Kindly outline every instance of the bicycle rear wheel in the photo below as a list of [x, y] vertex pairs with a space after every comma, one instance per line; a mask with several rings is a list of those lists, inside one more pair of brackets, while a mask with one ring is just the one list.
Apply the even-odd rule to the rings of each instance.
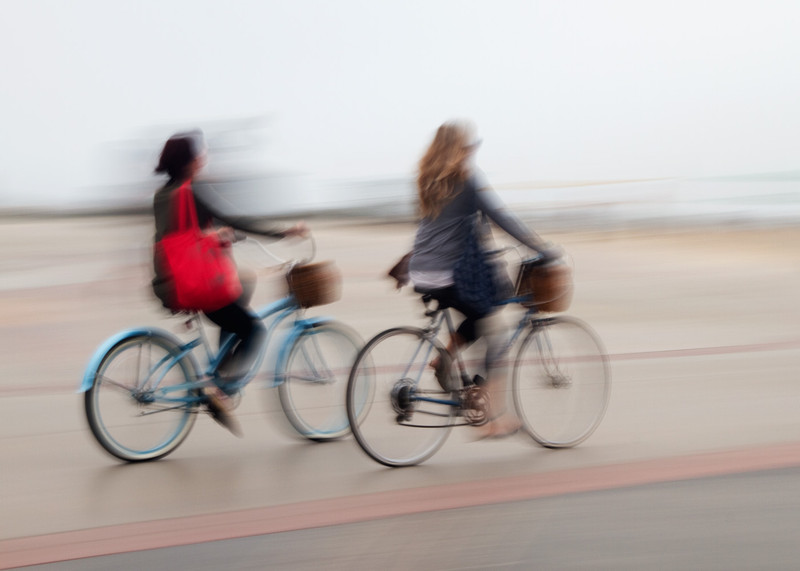
[[594, 432], [603, 418], [609, 399], [611, 379], [607, 356], [597, 335], [581, 320], [564, 316], [558, 316], [537, 321], [522, 343], [514, 367], [513, 391], [515, 407], [526, 431], [540, 445], [551, 448], [561, 448], [574, 446], [582, 442]]
[[163, 457], [176, 449], [188, 435], [196, 419], [194, 412], [197, 391], [186, 385], [196, 377], [194, 364], [188, 355], [181, 356], [181, 349], [176, 342], [160, 334], [151, 332], [138, 334], [124, 339], [112, 347], [101, 360], [94, 374], [93, 384], [84, 395], [85, 412], [92, 433], [101, 446], [110, 454], [124, 461], [133, 462], [153, 460]]
[[346, 383], [351, 366], [363, 343], [354, 331], [340, 323], [332, 322], [323, 322], [304, 331], [295, 341], [287, 359], [282, 382], [278, 387], [281, 406], [292, 427], [302, 436], [315, 441], [333, 440], [349, 433], [349, 426], [345, 403]]
[[440, 344], [426, 337], [422, 330], [414, 328], [398, 328], [379, 333], [361, 350], [351, 371], [347, 389], [347, 411], [352, 431], [359, 445], [371, 458], [384, 465], [395, 467], [418, 464], [431, 457], [444, 443], [452, 427], [457, 409], [452, 395], [440, 386], [430, 365], [436, 354], [445, 355], [446, 351]]

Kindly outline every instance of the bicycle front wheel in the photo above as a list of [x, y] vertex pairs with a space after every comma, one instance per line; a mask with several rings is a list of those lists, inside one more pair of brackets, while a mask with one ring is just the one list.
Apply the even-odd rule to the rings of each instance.
[[395, 467], [418, 464], [431, 457], [445, 442], [454, 421], [457, 408], [450, 392], [445, 391], [439, 384], [429, 363], [438, 355], [445, 355], [446, 351], [440, 344], [429, 338], [421, 330], [413, 328], [397, 328], [378, 334], [360, 352], [351, 371], [347, 389], [347, 411], [352, 431], [359, 445], [371, 458], [384, 465]]
[[345, 404], [346, 384], [351, 365], [362, 345], [360, 337], [351, 329], [340, 323], [332, 322], [322, 322], [307, 329], [296, 339], [288, 357], [283, 375], [283, 382], [278, 386], [281, 406], [291, 426], [301, 435], [311, 440], [320, 441], [332, 440], [348, 434], [349, 426]]
[[122, 340], [106, 353], [94, 374], [93, 384], [84, 395], [85, 412], [92, 433], [101, 446], [110, 454], [124, 461], [133, 462], [153, 460], [163, 457], [176, 449], [188, 435], [196, 419], [194, 408], [197, 401], [197, 391], [188, 385], [196, 378], [194, 363], [188, 355], [183, 354], [177, 343], [163, 335], [151, 332], [138, 334]]
[[551, 448], [571, 447], [581, 443], [595, 431], [604, 416], [609, 398], [611, 379], [607, 356], [597, 335], [583, 321], [565, 316], [558, 316], [536, 321], [521, 345], [514, 369], [513, 391], [515, 407], [527, 433], [540, 445]]

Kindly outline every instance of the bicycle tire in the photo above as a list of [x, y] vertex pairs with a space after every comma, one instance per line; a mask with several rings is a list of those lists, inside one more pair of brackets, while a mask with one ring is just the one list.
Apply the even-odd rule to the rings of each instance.
[[303, 437], [317, 442], [338, 439], [348, 434], [350, 430], [344, 401], [348, 377], [351, 366], [363, 343], [355, 331], [338, 322], [325, 321], [303, 331], [295, 340], [289, 354], [279, 387], [279, 398], [282, 409], [291, 426]]
[[607, 356], [600, 339], [586, 323], [573, 317], [556, 316], [532, 322], [533, 326], [521, 344], [514, 366], [513, 393], [515, 407], [525, 430], [538, 444], [550, 448], [565, 448], [574, 446], [584, 441], [596, 430], [603, 418], [609, 401], [611, 382], [610, 369]]
[[[193, 390], [189, 388], [174, 388], [196, 379], [196, 367], [188, 354], [175, 361], [181, 352], [179, 344], [170, 338], [155, 332], [137, 334], [120, 341], [111, 348], [99, 362], [92, 385], [86, 392], [84, 398], [85, 414], [93, 436], [106, 452], [119, 459], [128, 462], [139, 462], [159, 459], [174, 451], [187, 437], [196, 420], [195, 407], [190, 397]], [[146, 388], [150, 378], [153, 370], [161, 379], [156, 390]], [[163, 389], [169, 389], [168, 397]]]
[[451, 404], [415, 400], [421, 397], [452, 402], [453, 395], [440, 386], [429, 364], [434, 354], [446, 355], [446, 349], [437, 341], [430, 338], [420, 329], [408, 327], [387, 330], [373, 337], [358, 354], [350, 374], [347, 390], [347, 411], [351, 429], [358, 444], [366, 454], [379, 463], [393, 468], [418, 464], [428, 459], [442, 447], [454, 423], [457, 408]]

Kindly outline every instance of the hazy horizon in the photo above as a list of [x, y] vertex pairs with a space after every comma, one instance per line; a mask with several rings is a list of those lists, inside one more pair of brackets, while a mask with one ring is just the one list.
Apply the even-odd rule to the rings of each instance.
[[160, 142], [175, 130], [198, 127], [212, 133], [220, 126], [251, 122], [244, 139], [221, 144], [248, 151], [237, 158], [244, 169], [292, 173], [312, 181], [408, 177], [437, 125], [451, 118], [474, 120], [484, 141], [477, 162], [497, 186], [528, 182], [725, 176], [798, 171], [794, 150], [800, 119], [796, 104], [800, 75], [796, 62], [800, 41], [794, 29], [800, 6], [782, 2], [677, 2], [661, 4], [626, 1], [571, 2], [499, 1], [415, 1], [386, 4], [351, 0], [284, 2], [181, 0], [127, 2], [35, 0], [6, 0], [0, 35], [4, 88], [0, 93], [4, 129], [0, 144], [0, 206], [74, 202], [123, 184], [158, 184], [150, 172]]

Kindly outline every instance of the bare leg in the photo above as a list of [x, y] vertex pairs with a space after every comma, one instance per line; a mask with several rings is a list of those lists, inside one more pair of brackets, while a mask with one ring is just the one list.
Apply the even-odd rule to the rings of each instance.
[[453, 333], [446, 347], [447, 352], [450, 358], [447, 358], [447, 363], [442, 363], [440, 355], [437, 353], [430, 363], [430, 366], [434, 369], [437, 380], [442, 389], [447, 392], [453, 389], [452, 382], [452, 367], [453, 359], [457, 353], [463, 346], [467, 344], [465, 340], [457, 333]]
[[486, 336], [488, 346], [486, 364], [488, 380], [484, 386], [489, 398], [488, 423], [478, 427], [480, 438], [493, 437], [501, 437], [515, 433], [519, 428], [521, 424], [514, 411], [514, 407], [510, 401], [508, 376], [510, 372], [506, 358], [502, 353], [505, 340], [505, 328], [501, 320], [491, 318], [486, 320], [484, 332]]
[[515, 433], [519, 428], [521, 424], [518, 418], [513, 412], [513, 408], [508, 406], [508, 385], [504, 375], [496, 371], [489, 371], [489, 377], [485, 386], [489, 397], [489, 421], [484, 425], [477, 427], [481, 438], [506, 436]]
[[[466, 341], [457, 333], [453, 333], [448, 342], [446, 346], [446, 349], [449, 354], [454, 357], [458, 352], [462, 348], [466, 345]], [[437, 368], [440, 362], [439, 355], [436, 355], [430, 364], [432, 368]]]

